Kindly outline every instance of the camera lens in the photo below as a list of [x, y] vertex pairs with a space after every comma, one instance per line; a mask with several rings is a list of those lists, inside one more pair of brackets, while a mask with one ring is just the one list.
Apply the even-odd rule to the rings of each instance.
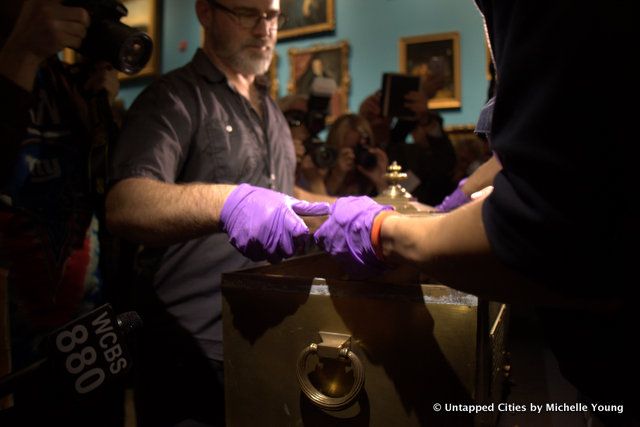
[[312, 159], [315, 165], [320, 168], [331, 168], [335, 163], [337, 156], [335, 150], [325, 144], [317, 146], [312, 154]]
[[121, 66], [119, 68], [124, 72], [128, 74], [133, 74], [139, 72], [146, 64], [150, 58], [152, 50], [152, 43], [150, 37], [144, 33], [140, 32], [130, 37], [121, 45], [118, 60]]
[[375, 155], [371, 153], [367, 147], [361, 144], [357, 144], [355, 148], [355, 163], [361, 166], [365, 169], [370, 170], [376, 167], [378, 161]]
[[153, 42], [147, 34], [137, 29], [128, 26], [120, 22], [107, 19], [95, 19], [92, 15], [92, 24], [89, 28], [82, 45], [78, 51], [83, 55], [95, 59], [107, 60], [117, 69], [127, 74], [135, 74], [145, 67], [151, 56], [153, 48]]
[[315, 138], [311, 138], [304, 142], [305, 151], [311, 158], [314, 164], [319, 168], [331, 168], [335, 163], [337, 159], [337, 152], [333, 147], [329, 146], [322, 140]]

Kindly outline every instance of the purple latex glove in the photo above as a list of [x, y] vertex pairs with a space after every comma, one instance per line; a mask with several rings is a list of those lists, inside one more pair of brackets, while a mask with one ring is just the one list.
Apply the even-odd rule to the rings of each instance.
[[374, 219], [380, 212], [394, 209], [387, 205], [380, 205], [370, 198], [365, 196], [359, 197], [348, 197], [338, 198], [331, 208], [330, 216], [314, 234], [315, 242], [323, 249], [343, 262], [350, 273], [360, 276], [370, 275], [384, 270], [385, 266], [377, 257], [371, 242], [371, 229]]
[[435, 206], [435, 211], [443, 213], [451, 211], [471, 201], [471, 197], [465, 194], [462, 190], [463, 186], [467, 180], [467, 178], [463, 178], [465, 179], [460, 180], [456, 189], [442, 201], [439, 205]]
[[229, 236], [229, 242], [244, 255], [254, 261], [267, 260], [274, 263], [293, 255], [298, 248], [302, 247], [309, 236], [309, 229], [298, 215], [315, 216], [328, 215], [330, 211], [329, 203], [312, 203], [298, 200], [287, 195], [270, 190], [245, 184], [241, 184], [228, 196], [222, 209], [220, 219], [222, 228]]

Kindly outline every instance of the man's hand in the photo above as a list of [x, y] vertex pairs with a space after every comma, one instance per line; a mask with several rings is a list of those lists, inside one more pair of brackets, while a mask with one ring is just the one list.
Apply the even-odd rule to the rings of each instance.
[[88, 13], [84, 8], [63, 6], [60, 0], [26, 0], [24, 4], [15, 26], [6, 44], [12, 48], [30, 55], [41, 61], [67, 47], [76, 49], [80, 46], [90, 24], [90, 18]]
[[0, 73], [28, 91], [32, 90], [37, 71], [43, 61], [67, 47], [76, 48], [80, 46], [90, 24], [90, 18], [88, 12], [83, 8], [62, 6], [61, 0], [26, 0], [23, 5], [19, 16], [11, 34], [0, 52]]
[[417, 118], [421, 115], [428, 112], [428, 99], [425, 94], [421, 91], [410, 91], [404, 96], [405, 101], [404, 106], [414, 112]]
[[367, 97], [361, 104], [359, 110], [359, 114], [366, 118], [368, 120], [372, 120], [381, 117], [381, 111], [380, 107], [381, 97], [382, 96], [380, 91], [378, 91], [373, 94]]
[[376, 146], [384, 146], [388, 144], [389, 140], [390, 119], [387, 117], [382, 117], [381, 114], [380, 104], [382, 95], [380, 91], [376, 91], [375, 93], [367, 97], [361, 104], [359, 108], [359, 114], [365, 118], [369, 123], [373, 132], [374, 140]]
[[246, 256], [254, 261], [267, 260], [273, 263], [292, 256], [305, 242], [309, 235], [309, 229], [298, 215], [311, 216], [329, 215], [330, 208], [328, 203], [312, 203], [296, 199], [287, 195], [266, 189], [245, 184], [241, 184], [229, 194], [222, 209], [220, 217], [222, 228], [229, 236], [230, 243]]

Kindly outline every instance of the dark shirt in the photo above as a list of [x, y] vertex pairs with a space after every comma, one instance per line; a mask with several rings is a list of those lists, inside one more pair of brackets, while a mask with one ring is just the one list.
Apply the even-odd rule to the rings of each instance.
[[[630, 347], [639, 321], [634, 313], [637, 302], [637, 251], [628, 249], [635, 247], [640, 237], [640, 223], [635, 205], [639, 151], [632, 125], [636, 119], [634, 108], [622, 108], [631, 93], [637, 93], [637, 79], [629, 52], [637, 48], [631, 0], [594, 8], [578, 2], [548, 0], [535, 2], [506, 2], [478, 1], [488, 23], [497, 66], [496, 100], [491, 128], [493, 148], [504, 168], [495, 178], [493, 192], [484, 204], [483, 220], [492, 249], [504, 263], [556, 290], [587, 298], [619, 297], [627, 306], [606, 314], [579, 310], [546, 309], [541, 312], [563, 373], [586, 395], [596, 400], [621, 403], [627, 397], [625, 411], [637, 409], [637, 392], [631, 389], [638, 383], [637, 352]], [[621, 374], [610, 372], [615, 365], [624, 367]]]
[[0, 119], [0, 142], [3, 170], [0, 185], [0, 265], [8, 269], [13, 359], [13, 368], [20, 368], [41, 356], [34, 350], [43, 336], [102, 301], [102, 280], [98, 265], [98, 225], [95, 214], [97, 206], [90, 190], [87, 162], [91, 142], [85, 115], [79, 113], [87, 110], [87, 104], [68, 69], [55, 57], [43, 63], [37, 74], [33, 92], [29, 93], [9, 80], [0, 77], [0, 91], [3, 95]]
[[[48, 355], [46, 343], [48, 334], [106, 301], [103, 276], [99, 267], [99, 226], [96, 214], [100, 209], [91, 190], [88, 163], [92, 139], [87, 114], [90, 99], [81, 90], [84, 82], [55, 56], [42, 63], [37, 73], [33, 91], [28, 92], [10, 80], [0, 76], [0, 209], [0, 267], [8, 270], [7, 278], [9, 302], [11, 365], [15, 372]], [[0, 426], [63, 424], [69, 426], [115, 426], [123, 424], [120, 383], [105, 384], [87, 396], [80, 405], [56, 375], [57, 370], [36, 370], [31, 380], [17, 381], [14, 390], [14, 407], [0, 411]]]
[[[267, 95], [266, 87], [260, 86], [265, 118], [263, 122], [246, 99], [231, 87], [224, 76], [210, 61], [202, 50], [198, 50], [190, 63], [164, 76], [145, 90], [136, 100], [127, 115], [121, 136], [114, 153], [111, 174], [113, 181], [133, 177], [145, 177], [169, 183], [247, 183], [293, 194], [295, 165], [296, 161], [290, 132], [285, 119], [276, 105]], [[251, 262], [228, 243], [228, 235], [216, 233], [163, 248], [145, 249], [141, 257], [152, 276], [153, 286], [160, 303], [177, 322], [193, 336], [209, 359], [222, 360], [222, 330], [220, 285], [222, 272], [234, 271], [249, 266]]]

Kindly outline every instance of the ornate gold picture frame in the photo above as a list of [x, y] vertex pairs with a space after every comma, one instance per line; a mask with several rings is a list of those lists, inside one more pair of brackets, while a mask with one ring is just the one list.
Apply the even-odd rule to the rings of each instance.
[[286, 16], [287, 20], [283, 26], [278, 32], [278, 39], [280, 40], [330, 31], [335, 30], [335, 9], [334, 0], [281, 0], [280, 6], [282, 11]]
[[399, 68], [402, 73], [418, 75], [423, 75], [428, 78], [430, 74], [437, 73], [443, 78], [442, 86], [429, 101], [429, 109], [449, 109], [461, 107], [461, 76], [460, 53], [460, 36], [458, 32], [445, 33], [415, 36], [401, 38], [399, 42]]
[[333, 79], [336, 83], [337, 88], [331, 99], [327, 121], [331, 122], [337, 117], [348, 112], [348, 98], [350, 90], [351, 79], [349, 71], [349, 54], [350, 48], [348, 42], [342, 41], [335, 44], [327, 45], [316, 45], [305, 48], [290, 48], [288, 51], [290, 71], [290, 77], [287, 88], [289, 94], [308, 94], [315, 77], [327, 77]]

